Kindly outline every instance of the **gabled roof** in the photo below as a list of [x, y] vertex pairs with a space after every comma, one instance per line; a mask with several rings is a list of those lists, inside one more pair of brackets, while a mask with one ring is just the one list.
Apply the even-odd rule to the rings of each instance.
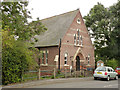
[[41, 35], [37, 35], [34, 37], [38, 39], [38, 42], [35, 43], [35, 47], [39, 47], [50, 46], [59, 45], [60, 38], [62, 39], [70, 26], [72, 23], [75, 17], [79, 10], [78, 9], [70, 12], [69, 12], [59, 15], [58, 15], [48, 18], [41, 20], [42, 24], [45, 25], [45, 26], [48, 30], [40, 34]]

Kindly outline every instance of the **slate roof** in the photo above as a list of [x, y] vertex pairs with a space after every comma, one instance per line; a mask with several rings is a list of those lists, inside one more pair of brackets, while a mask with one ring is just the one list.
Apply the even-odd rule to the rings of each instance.
[[48, 30], [44, 32], [39, 35], [34, 36], [38, 39], [38, 42], [35, 43], [35, 47], [39, 47], [52, 46], [59, 45], [60, 38], [62, 39], [70, 26], [72, 23], [75, 17], [79, 10], [78, 9], [73, 11], [72, 11], [62, 14], [58, 15], [48, 18], [41, 20], [42, 24], [45, 25], [45, 26]]

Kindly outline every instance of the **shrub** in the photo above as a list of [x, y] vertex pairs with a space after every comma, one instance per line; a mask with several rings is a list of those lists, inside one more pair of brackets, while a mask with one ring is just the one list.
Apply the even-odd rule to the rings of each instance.
[[107, 60], [107, 61], [106, 65], [112, 67], [114, 70], [117, 66], [118, 68], [118, 60], [113, 59], [111, 60]]
[[29, 66], [33, 66], [37, 65], [34, 60], [33, 57], [34, 52], [33, 51], [28, 49], [28, 47], [25, 42], [15, 40], [14, 37], [15, 36], [9, 35], [8, 31], [4, 31], [3, 33], [2, 31], [2, 81], [3, 85], [4, 85], [12, 83], [20, 82], [22, 79], [22, 74], [23, 72], [28, 70], [31, 67]]

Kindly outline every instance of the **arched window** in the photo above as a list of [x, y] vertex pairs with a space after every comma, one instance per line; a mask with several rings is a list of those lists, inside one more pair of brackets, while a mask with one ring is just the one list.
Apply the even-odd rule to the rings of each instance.
[[46, 64], [48, 64], [48, 51], [47, 50], [45, 51], [46, 55]]
[[83, 39], [81, 35], [80, 34], [81, 46], [83, 46]]
[[78, 46], [80, 42], [79, 43], [80, 39], [79, 36], [80, 38], [80, 29], [77, 29], [77, 42]]
[[69, 54], [65, 53], [64, 60], [64, 64], [67, 64], [67, 59], [68, 55]]
[[76, 34], [74, 34], [74, 45], [76, 45]]
[[80, 35], [80, 29], [77, 29], [77, 34], [79, 38]]
[[90, 54], [88, 54], [88, 65], [90, 62]]

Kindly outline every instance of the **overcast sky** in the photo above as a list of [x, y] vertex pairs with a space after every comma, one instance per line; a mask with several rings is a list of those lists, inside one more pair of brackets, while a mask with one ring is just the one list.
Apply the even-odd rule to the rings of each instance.
[[[77, 10], [75, 9], [79, 8], [82, 15], [83, 16], [87, 15], [92, 7], [97, 4], [97, 2], [103, 3], [102, 4], [106, 7], [108, 7], [114, 4], [115, 2], [116, 4], [118, 0], [29, 0], [28, 10], [32, 11], [31, 12], [31, 14], [33, 18], [33, 20], [37, 20], [36, 19], [38, 16], [41, 20], [42, 19], [56, 15], [57, 15], [67, 12], [74, 10]], [[32, 9], [33, 7], [33, 11]]]

